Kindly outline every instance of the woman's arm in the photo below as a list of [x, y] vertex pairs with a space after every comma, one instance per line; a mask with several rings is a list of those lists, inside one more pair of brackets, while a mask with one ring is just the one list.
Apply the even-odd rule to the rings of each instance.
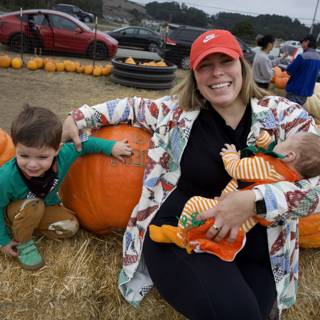
[[[301, 180], [295, 183], [285, 182], [279, 182], [271, 184], [254, 186], [254, 189], [259, 190], [265, 201], [267, 212], [261, 216], [267, 220], [274, 222], [280, 221], [290, 217], [295, 217], [304, 216], [316, 211], [320, 211], [320, 177], [313, 177], [315, 178]], [[288, 137], [299, 132], [311, 132], [316, 134], [320, 134], [313, 119], [303, 108], [296, 104], [278, 100], [276, 109], [278, 118], [277, 139], [283, 141]]]
[[80, 149], [80, 141], [78, 131], [84, 128], [98, 128], [109, 125], [115, 125], [121, 123], [129, 123], [133, 125], [139, 126], [144, 128], [151, 132], [155, 131], [160, 120], [163, 119], [176, 104], [171, 97], [167, 96], [156, 100], [145, 99], [136, 97], [107, 101], [107, 102], [90, 107], [86, 105], [72, 111], [71, 117], [69, 116], [64, 123], [63, 132], [63, 139], [65, 140], [72, 139], [75, 143], [79, 151]]
[[[266, 212], [258, 215], [273, 223], [280, 222], [288, 218], [293, 217], [303, 216], [320, 210], [320, 177], [315, 177], [311, 179], [306, 179], [293, 183], [284, 181], [271, 184], [259, 185], [254, 187], [264, 200], [266, 205]], [[230, 232], [229, 237], [231, 241], [235, 239], [237, 230], [246, 219], [255, 215], [255, 207], [256, 195], [254, 190], [245, 190], [231, 193], [221, 198], [220, 204], [198, 216], [200, 220], [216, 217], [215, 225], [222, 228], [217, 231], [214, 227], [209, 230], [208, 237], [213, 238], [218, 242]], [[270, 108], [275, 109], [273, 113], [277, 115], [277, 135], [279, 140], [284, 140], [289, 136], [299, 132], [311, 132], [320, 134], [313, 120], [303, 108], [296, 104], [288, 102], [279, 98], [272, 98], [270, 104]]]

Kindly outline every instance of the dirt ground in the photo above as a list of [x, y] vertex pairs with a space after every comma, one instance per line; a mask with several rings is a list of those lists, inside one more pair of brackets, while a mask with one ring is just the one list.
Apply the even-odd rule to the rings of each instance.
[[[43, 70], [31, 71], [25, 68], [18, 70], [0, 68], [0, 108], [1, 112], [0, 127], [9, 131], [11, 121], [17, 114], [25, 103], [37, 106], [43, 106], [49, 108], [56, 113], [63, 119], [70, 110], [81, 105], [86, 104], [92, 105], [114, 98], [119, 98], [129, 96], [139, 95], [150, 98], [154, 98], [159, 97], [168, 93], [166, 90], [156, 91], [136, 89], [113, 84], [108, 77], [95, 77], [82, 74], [62, 72], [48, 73]], [[68, 59], [78, 61], [82, 64], [87, 64], [92, 61], [73, 57], [52, 57], [56, 60], [61, 60]], [[0, 54], [7, 53], [4, 47], [0, 46]], [[25, 55], [25, 62], [29, 59], [31, 55]], [[9, 56], [15, 56], [15, 53], [9, 52]], [[178, 76], [183, 73], [183, 71], [178, 71]]]

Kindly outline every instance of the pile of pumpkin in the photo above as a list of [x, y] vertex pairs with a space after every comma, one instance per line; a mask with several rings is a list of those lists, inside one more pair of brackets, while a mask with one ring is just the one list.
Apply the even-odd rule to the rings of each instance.
[[279, 89], [284, 89], [290, 77], [286, 71], [282, 71], [280, 67], [275, 67], [273, 68], [274, 72], [274, 75], [271, 81], [271, 83], [274, 83], [275, 87]]
[[129, 64], [140, 65], [145, 66], [162, 67], [166, 67], [168, 66], [164, 60], [162, 59], [158, 61], [152, 61], [140, 63], [136, 63], [136, 61], [131, 57], [129, 57], [125, 59], [124, 63]]
[[[78, 62], [72, 61], [70, 60], [58, 61], [48, 58], [43, 58], [36, 56], [27, 61], [26, 66], [28, 69], [34, 71], [34, 70], [43, 69], [49, 72], [63, 71], [72, 72], [83, 73], [88, 75], [101, 76], [103, 75], [106, 76], [110, 74], [112, 70], [112, 64], [106, 64], [105, 66], [99, 65], [94, 66], [90, 64], [86, 65], [82, 65]], [[11, 67], [14, 69], [19, 69], [23, 67], [24, 63], [20, 57], [16, 57], [12, 58], [7, 55], [2, 55], [4, 56], [0, 56], [0, 68], [7, 68]]]

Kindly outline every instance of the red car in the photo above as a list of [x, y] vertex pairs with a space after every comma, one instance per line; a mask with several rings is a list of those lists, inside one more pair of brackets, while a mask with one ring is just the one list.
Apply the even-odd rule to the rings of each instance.
[[97, 31], [95, 40], [95, 32], [86, 25], [77, 19], [67, 14], [57, 11], [41, 9], [24, 10], [21, 17], [19, 11], [6, 14], [0, 16], [0, 42], [7, 45], [14, 51], [33, 51], [34, 48], [42, 48], [43, 51], [60, 52], [85, 55], [91, 58], [95, 55], [96, 59], [103, 59], [112, 58], [116, 54], [118, 46], [118, 41], [103, 32]]

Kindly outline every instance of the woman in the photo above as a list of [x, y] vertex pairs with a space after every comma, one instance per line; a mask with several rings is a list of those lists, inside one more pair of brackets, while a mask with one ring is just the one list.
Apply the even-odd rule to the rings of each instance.
[[253, 62], [253, 74], [254, 80], [260, 88], [268, 89], [270, 82], [274, 75], [273, 67], [278, 66], [281, 62], [288, 54], [284, 54], [281, 58], [279, 58], [272, 60], [269, 58], [269, 54], [273, 48], [275, 40], [274, 36], [270, 35], [266, 35], [258, 39], [257, 43], [261, 50], [256, 53]]
[[266, 93], [255, 85], [250, 67], [243, 57], [243, 53], [237, 41], [230, 32], [223, 30], [211, 30], [198, 37], [193, 44], [190, 55], [191, 69], [185, 81], [175, 89], [175, 96], [167, 96], [154, 101], [137, 97], [111, 101], [92, 107], [86, 105], [72, 112], [65, 122], [65, 138], [71, 138], [79, 145], [78, 130], [87, 126], [96, 127], [126, 122], [146, 128], [152, 133], [141, 197], [131, 216], [123, 239], [123, 267], [119, 279], [119, 287], [126, 300], [137, 306], [153, 284], [170, 305], [190, 319], [241, 319], [252, 320], [265, 319], [269, 313], [275, 300], [280, 310], [290, 307], [295, 301], [298, 272], [297, 217], [320, 209], [318, 202], [320, 178], [301, 181], [297, 184], [285, 182], [257, 186], [252, 190], [241, 191], [230, 194], [221, 201], [220, 205], [203, 214], [202, 218], [215, 216], [216, 222], [207, 235], [217, 241], [226, 236], [232, 242], [242, 223], [256, 213], [273, 223], [268, 229], [258, 225], [249, 232], [245, 247], [233, 262], [225, 262], [214, 256], [206, 254], [189, 255], [175, 245], [154, 243], [148, 236], [148, 227], [150, 223], [157, 225], [170, 224], [176, 226], [184, 205], [191, 196], [198, 195], [209, 197], [218, 196], [230, 179], [224, 168], [219, 152], [225, 143], [235, 144], [238, 149], [254, 144], [261, 129], [266, 129], [277, 141], [283, 141], [288, 136], [301, 131], [317, 132], [314, 122], [302, 108], [281, 97], [264, 97]]

